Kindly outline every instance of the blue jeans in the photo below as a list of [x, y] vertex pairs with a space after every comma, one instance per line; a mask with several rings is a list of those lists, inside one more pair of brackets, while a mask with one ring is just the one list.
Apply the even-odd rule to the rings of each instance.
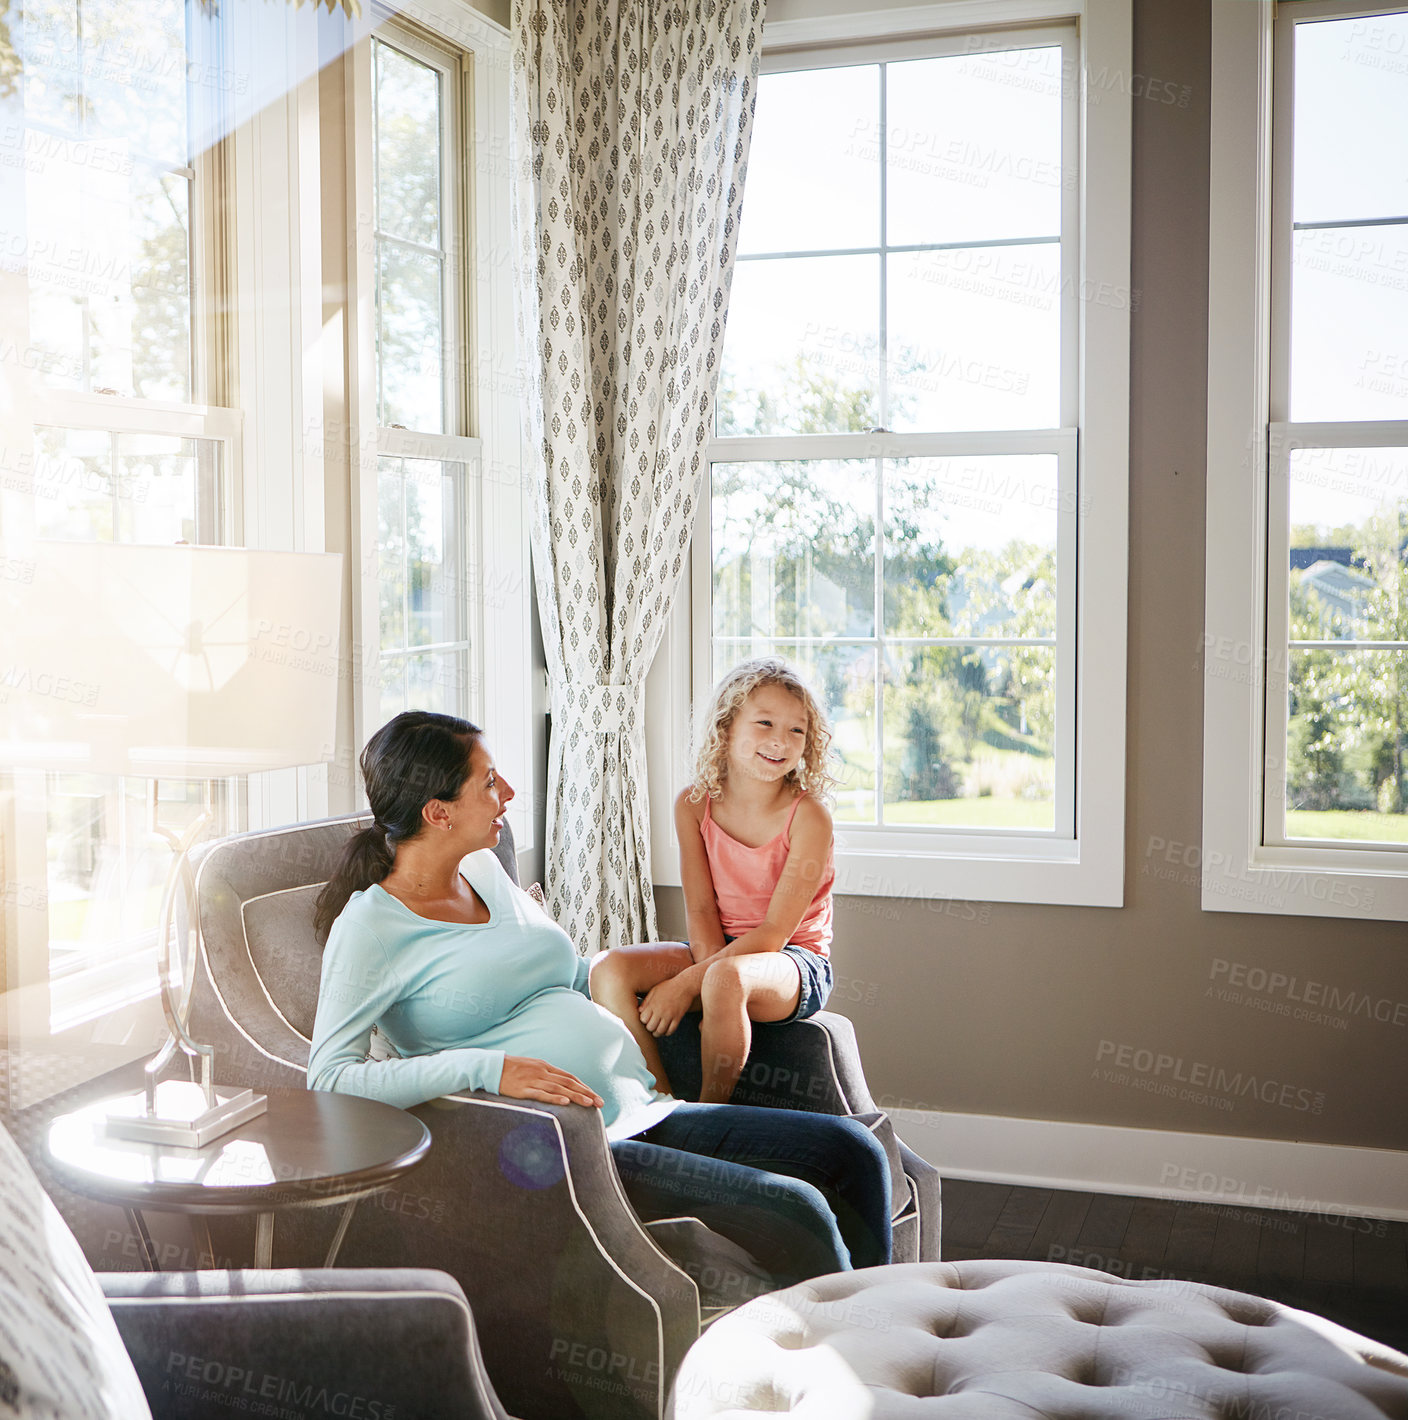
[[689, 1215], [743, 1247], [783, 1286], [811, 1277], [889, 1262], [891, 1198], [889, 1168], [884, 1149], [865, 1126], [854, 1120], [819, 1113], [738, 1105], [683, 1102], [660, 1122], [636, 1137], [612, 1143], [611, 1149], [628, 1198], [643, 1220]]

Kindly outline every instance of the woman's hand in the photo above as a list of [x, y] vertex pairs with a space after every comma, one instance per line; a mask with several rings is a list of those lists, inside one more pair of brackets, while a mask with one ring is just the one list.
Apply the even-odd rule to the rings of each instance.
[[639, 1014], [641, 1022], [652, 1035], [659, 1037], [674, 1034], [683, 1016], [691, 1009], [698, 995], [698, 977], [695, 969], [689, 969], [659, 983], [648, 992], [640, 1003]]
[[542, 1060], [527, 1057], [505, 1056], [499, 1092], [512, 1098], [530, 1099], [557, 1104], [576, 1104], [599, 1108], [603, 1105], [603, 1099], [572, 1074]]

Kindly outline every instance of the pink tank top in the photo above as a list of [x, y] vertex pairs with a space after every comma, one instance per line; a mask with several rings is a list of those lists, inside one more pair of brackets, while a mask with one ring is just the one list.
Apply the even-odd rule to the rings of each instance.
[[[803, 795], [797, 797], [783, 831], [758, 848], [745, 845], [722, 830], [712, 819], [711, 801], [706, 798], [701, 833], [713, 882], [722, 927], [725, 933], [734, 938], [761, 924], [790, 852], [790, 828]], [[827, 957], [833, 933], [834, 852], [828, 845], [827, 862], [815, 896], [789, 943]]]

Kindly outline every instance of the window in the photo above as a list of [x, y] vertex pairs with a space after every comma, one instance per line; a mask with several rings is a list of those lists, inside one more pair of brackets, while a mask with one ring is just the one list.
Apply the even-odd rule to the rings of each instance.
[[[837, 821], [890, 827], [1073, 834], [1072, 638], [1057, 639], [1074, 603], [1075, 431], [1061, 416], [1075, 412], [1074, 361], [1062, 362], [1062, 329], [1074, 330], [1075, 197], [1074, 140], [1074, 29], [992, 39], [965, 35], [938, 56], [770, 72], [761, 78], [737, 273], [734, 279], [712, 462], [712, 679], [745, 656], [777, 651], [806, 666], [830, 706], [840, 764]], [[826, 458], [807, 439], [830, 435]]]
[[[1291, 5], [1278, 15], [1276, 112], [1278, 165], [1272, 191], [1285, 194], [1274, 218], [1270, 543], [1283, 550], [1268, 588], [1270, 662], [1279, 672], [1267, 686], [1267, 744], [1283, 747], [1284, 771], [1266, 778], [1266, 840], [1396, 843], [1408, 848], [1408, 476], [1408, 348], [1400, 351], [1408, 325], [1408, 118], [1408, 14], [1300, 17]], [[1358, 136], [1381, 130], [1389, 147], [1370, 154]]]
[[527, 873], [536, 847], [536, 765], [544, 734], [533, 706], [531, 605], [526, 508], [519, 448], [521, 387], [515, 352], [508, 151], [509, 45], [507, 33], [459, 0], [408, 0], [391, 14], [372, 6], [342, 67], [346, 91], [330, 111], [347, 113], [347, 282], [349, 293], [348, 406], [358, 460], [352, 470], [352, 541], [360, 568], [353, 635], [355, 744], [404, 708], [426, 708], [466, 716], [487, 728], [498, 761], [511, 771], [520, 794], [509, 812]]
[[[1408, 764], [1408, 346], [1408, 198], [1402, 179], [1408, 148], [1408, 9], [1298, 0], [1217, 15], [1214, 116], [1226, 115], [1228, 146], [1214, 168], [1214, 281], [1209, 422], [1209, 585], [1206, 660], [1209, 753], [1204, 875], [1204, 907], [1398, 918], [1408, 916]], [[1234, 429], [1242, 425], [1236, 462], [1249, 462], [1258, 493], [1254, 507], [1234, 488]], [[1215, 287], [1238, 279], [1260, 297], [1223, 310]], [[1266, 547], [1249, 574], [1213, 574], [1213, 564]], [[1270, 99], [1270, 123], [1246, 127], [1247, 107]], [[1219, 198], [1218, 178], [1245, 183], [1245, 196]], [[1218, 360], [1245, 362], [1245, 370], [1219, 380]]]
[[1081, 102], [1091, 68], [1127, 74], [1128, 25], [1122, 6], [1093, 6], [1083, 18], [1005, 4], [993, 30], [942, 32], [951, 7], [935, 4], [909, 17], [916, 35], [861, 36], [862, 17], [771, 25], [760, 84], [710, 459], [710, 498], [694, 545], [692, 693], [698, 697], [737, 660], [773, 651], [800, 663], [829, 706], [839, 758], [837, 891], [887, 896], [980, 896], [996, 900], [1109, 903], [1122, 901], [1124, 488], [1129, 290], [1127, 166], [1092, 166], [1089, 155], [1127, 144], [1127, 89]]
[[[33, 435], [23, 479], [7, 479], [2, 528], [7, 537], [148, 543], [219, 542], [225, 538], [229, 476], [238, 459], [240, 420], [220, 403], [225, 383], [212, 318], [221, 294], [212, 278], [224, 240], [216, 167], [193, 135], [218, 124], [219, 89], [193, 81], [218, 41], [218, 23], [197, 5], [168, 0], [144, 8], [140, 43], [131, 36], [131, 10], [110, 0], [39, 0], [12, 31], [19, 59], [21, 171], [11, 215], [26, 258], [21, 301], [7, 304], [1, 319], [7, 356], [28, 386], [23, 403]], [[47, 995], [47, 1031], [59, 1032], [154, 991], [158, 901], [169, 855], [154, 827], [180, 833], [202, 810], [200, 787], [176, 781], [19, 768], [11, 775], [9, 878], [27, 888], [5, 930], [13, 945], [6, 984]], [[9, 663], [0, 668], [5, 694], [38, 694], [33, 668]], [[216, 807], [226, 825], [231, 801], [222, 790]], [[42, 1009], [22, 1022], [26, 1030], [42, 1029]]]
[[367, 261], [358, 263], [356, 279], [370, 295], [370, 382], [362, 397], [365, 422], [376, 430], [374, 487], [375, 533], [363, 595], [377, 617], [367, 643], [377, 649], [362, 683], [366, 734], [407, 707], [468, 716], [477, 711], [471, 684], [468, 574], [481, 444], [467, 436], [470, 410], [467, 360], [466, 107], [459, 57], [412, 27], [384, 25], [352, 54], [367, 100], [356, 136], [362, 141], [370, 215], [363, 217], [357, 191], [349, 192], [363, 226]]
[[461, 189], [462, 119], [458, 66], [452, 56], [406, 34], [371, 39], [373, 114], [372, 133], [375, 311], [380, 685], [376, 724], [410, 707], [470, 715], [466, 581], [470, 468], [477, 465], [478, 446], [465, 438], [467, 390], [463, 362], [462, 316], [467, 292]]

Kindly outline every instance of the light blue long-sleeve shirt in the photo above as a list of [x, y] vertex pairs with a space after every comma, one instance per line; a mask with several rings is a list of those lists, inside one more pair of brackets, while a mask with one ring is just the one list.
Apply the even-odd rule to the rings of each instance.
[[[603, 1098], [603, 1122], [611, 1139], [630, 1137], [662, 1119], [676, 1102], [656, 1092], [643, 1055], [621, 1020], [590, 1001], [587, 988], [588, 966], [564, 931], [509, 879], [495, 855], [487, 848], [466, 858], [460, 869], [491, 912], [485, 924], [446, 923], [423, 918], [376, 884], [352, 896], [332, 927], [324, 954], [308, 1075], [310, 1088], [357, 1094], [407, 1108], [445, 1094], [477, 1089], [497, 1092], [506, 1054], [542, 1059], [572, 1073]], [[376, 1025], [402, 1058], [374, 1061], [368, 1057], [372, 1028]]]

